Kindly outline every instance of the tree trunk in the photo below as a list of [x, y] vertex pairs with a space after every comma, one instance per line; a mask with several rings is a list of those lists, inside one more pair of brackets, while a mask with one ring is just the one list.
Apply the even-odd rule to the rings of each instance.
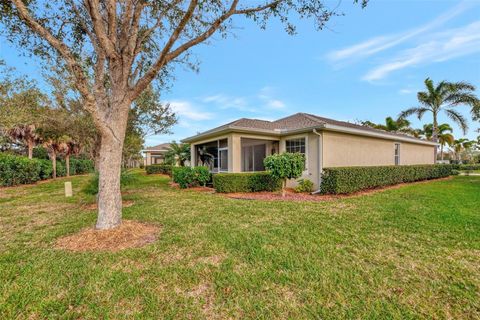
[[28, 151], [28, 158], [31, 159], [33, 158], [33, 152], [34, 142], [31, 140], [30, 139], [27, 143]]
[[286, 180], [285, 178], [282, 182], [282, 197], [285, 197], [286, 195]]
[[53, 169], [52, 176], [53, 179], [56, 179], [57, 175], [56, 160], [56, 153], [54, 150], [51, 154], [52, 166]]
[[122, 201], [120, 185], [120, 181], [122, 158], [122, 142], [116, 139], [112, 136], [104, 135], [102, 138], [98, 168], [99, 169], [98, 216], [96, 227], [98, 229], [109, 229], [114, 228], [120, 225], [122, 220]]
[[[433, 121], [432, 134], [432, 138], [433, 142], [438, 143], [438, 127], [437, 116], [434, 112], [433, 117]], [[438, 146], [436, 145], [435, 144], [434, 151], [434, 163], [438, 162], [437, 161]]]
[[70, 155], [68, 154], [65, 155], [66, 169], [66, 176], [69, 177], [70, 177]]

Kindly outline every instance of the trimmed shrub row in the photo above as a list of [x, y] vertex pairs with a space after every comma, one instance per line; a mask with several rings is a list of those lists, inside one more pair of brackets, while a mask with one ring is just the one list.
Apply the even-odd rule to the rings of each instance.
[[461, 164], [463, 165], [458, 165], [458, 170], [470, 171], [471, 170], [480, 170], [480, 164]]
[[282, 180], [275, 178], [268, 172], [253, 172], [251, 173], [221, 173], [213, 175], [213, 184], [216, 191], [221, 193], [244, 192], [273, 191], [276, 191], [282, 189]]
[[208, 168], [203, 166], [196, 167], [172, 167], [172, 177], [174, 182], [179, 184], [180, 188], [186, 188], [196, 186], [206, 186], [211, 180], [211, 174]]
[[156, 164], [152, 165], [149, 165], [145, 167], [146, 173], [149, 174], [165, 174], [171, 176], [172, 176], [172, 165], [160, 164]]
[[322, 176], [321, 192], [325, 194], [347, 194], [362, 190], [375, 188], [402, 183], [446, 177], [452, 174], [452, 170], [456, 169], [456, 165], [441, 164], [435, 165], [420, 165], [398, 166], [383, 166], [361, 167], [350, 167], [324, 168]]
[[[26, 157], [0, 153], [0, 186], [12, 186], [22, 184], [28, 184], [51, 178], [53, 170], [51, 161], [42, 159], [29, 159]], [[71, 159], [70, 162], [71, 175], [88, 173], [93, 171], [93, 162], [89, 160], [85, 160]], [[63, 161], [57, 161], [57, 177], [66, 176], [66, 167]]]

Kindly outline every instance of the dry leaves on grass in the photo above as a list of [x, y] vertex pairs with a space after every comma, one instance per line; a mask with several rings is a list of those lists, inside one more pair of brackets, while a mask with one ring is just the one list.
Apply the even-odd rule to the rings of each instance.
[[141, 247], [156, 241], [160, 228], [157, 226], [134, 221], [123, 221], [121, 226], [111, 230], [97, 230], [92, 227], [86, 228], [77, 233], [58, 239], [56, 243], [56, 248], [79, 252], [92, 251], [107, 251], [114, 252], [125, 249]]

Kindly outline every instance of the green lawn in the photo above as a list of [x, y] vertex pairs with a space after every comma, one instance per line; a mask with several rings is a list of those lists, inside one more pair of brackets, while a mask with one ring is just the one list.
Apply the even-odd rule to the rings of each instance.
[[124, 218], [154, 223], [163, 226], [158, 241], [146, 247], [113, 253], [71, 253], [52, 248], [56, 239], [94, 224], [96, 212], [85, 208], [94, 198], [79, 192], [89, 177], [73, 177], [75, 197], [67, 199], [63, 197], [63, 180], [15, 188], [0, 189], [0, 319], [75, 319], [165, 318], [170, 319], [280, 318], [359, 319], [480, 319], [480, 177], [457, 176], [452, 179], [405, 186], [365, 196], [318, 203], [249, 201], [230, 199], [218, 195], [170, 189], [164, 176], [140, 176], [128, 189], [124, 198], [135, 202], [133, 206], [124, 209]]

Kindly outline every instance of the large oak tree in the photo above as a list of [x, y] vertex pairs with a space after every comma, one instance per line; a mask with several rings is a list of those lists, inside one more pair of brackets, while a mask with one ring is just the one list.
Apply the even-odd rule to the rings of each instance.
[[[120, 188], [120, 175], [123, 147], [129, 111], [133, 101], [154, 82], [165, 82], [176, 64], [185, 64], [195, 67], [194, 61], [190, 60], [189, 52], [192, 47], [205, 42], [215, 33], [225, 37], [231, 32], [237, 17], [252, 19], [264, 28], [269, 18], [277, 18], [284, 23], [287, 33], [296, 32], [291, 17], [312, 18], [320, 30], [334, 13], [320, 0], [168, 0], [73, 0], [59, 1], [37, 0], [1, 0], [0, 5], [0, 23], [4, 24], [2, 30], [9, 39], [30, 52], [41, 57], [46, 63], [64, 63], [75, 81], [75, 86], [83, 100], [84, 108], [91, 114], [101, 138], [100, 149], [98, 214], [97, 229], [108, 229], [118, 226], [121, 222], [122, 206]], [[368, 0], [362, 0], [363, 6]]]

